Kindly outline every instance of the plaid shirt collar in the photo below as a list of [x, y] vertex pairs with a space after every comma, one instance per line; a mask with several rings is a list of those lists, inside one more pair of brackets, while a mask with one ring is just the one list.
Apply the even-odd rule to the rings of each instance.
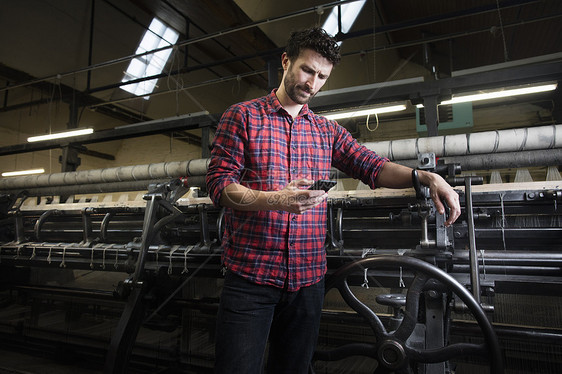
[[[282, 111], [288, 115], [288, 113], [280, 103], [276, 93], [278, 89], [276, 88], [271, 91], [269, 95], [266, 96], [266, 101], [267, 105], [266, 109], [266, 113], [270, 114], [276, 112]], [[308, 119], [312, 119], [313, 112], [309, 108], [308, 104], [304, 104], [300, 112], [299, 111], [299, 116], [303, 116]]]

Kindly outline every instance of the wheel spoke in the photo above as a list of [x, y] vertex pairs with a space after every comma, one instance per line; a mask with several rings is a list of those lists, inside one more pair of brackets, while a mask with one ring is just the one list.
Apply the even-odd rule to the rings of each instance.
[[337, 286], [339, 290], [346, 303], [360, 315], [366, 319], [374, 333], [378, 341], [385, 336], [388, 335], [385, 328], [383, 324], [379, 318], [371, 309], [358, 299], [355, 295], [351, 290], [348, 284], [347, 279]]
[[486, 356], [487, 354], [486, 346], [482, 344], [460, 343], [456, 343], [440, 348], [423, 350], [419, 350], [406, 347], [406, 351], [409, 358], [415, 361], [425, 363], [436, 363], [446, 361], [459, 356]]
[[426, 274], [421, 273], [416, 275], [408, 290], [406, 297], [406, 306], [404, 312], [404, 318], [400, 325], [393, 335], [398, 339], [405, 342], [411, 334], [416, 326], [419, 308], [419, 302], [420, 296], [423, 291], [423, 288], [428, 279]]

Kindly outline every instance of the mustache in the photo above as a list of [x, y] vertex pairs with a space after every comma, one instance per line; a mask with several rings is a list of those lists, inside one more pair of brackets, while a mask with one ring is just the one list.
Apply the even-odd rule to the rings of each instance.
[[297, 85], [298, 88], [310, 94], [314, 93], [313, 92], [312, 89], [305, 85]]

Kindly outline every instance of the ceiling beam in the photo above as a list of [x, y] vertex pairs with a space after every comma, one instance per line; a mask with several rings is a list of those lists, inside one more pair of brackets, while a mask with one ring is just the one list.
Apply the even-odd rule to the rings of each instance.
[[318, 112], [356, 106], [370, 105], [401, 100], [411, 100], [413, 104], [422, 103], [424, 98], [431, 95], [437, 95], [444, 99], [450, 98], [451, 94], [474, 90], [487, 89], [549, 81], [562, 81], [562, 61], [556, 61], [523, 66], [519, 66], [458, 76], [432, 81], [407, 83], [395, 85], [390, 82], [386, 82], [341, 90], [327, 91], [320, 93], [310, 101], [310, 107]]
[[174, 131], [194, 129], [215, 125], [214, 117], [206, 113], [196, 113], [175, 117], [148, 121], [130, 125], [121, 126], [108, 130], [102, 130], [89, 135], [22, 144], [0, 147], [0, 156], [60, 148], [69, 144], [87, 144], [104, 142], [129, 138], [153, 135], [158, 134], [163, 134]]

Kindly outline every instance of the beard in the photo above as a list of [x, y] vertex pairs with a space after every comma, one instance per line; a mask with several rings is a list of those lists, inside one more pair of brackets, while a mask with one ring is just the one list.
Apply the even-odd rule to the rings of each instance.
[[283, 81], [286, 92], [290, 99], [294, 102], [301, 105], [307, 104], [317, 92], [313, 92], [304, 85], [297, 84], [295, 77], [291, 70], [289, 70]]

